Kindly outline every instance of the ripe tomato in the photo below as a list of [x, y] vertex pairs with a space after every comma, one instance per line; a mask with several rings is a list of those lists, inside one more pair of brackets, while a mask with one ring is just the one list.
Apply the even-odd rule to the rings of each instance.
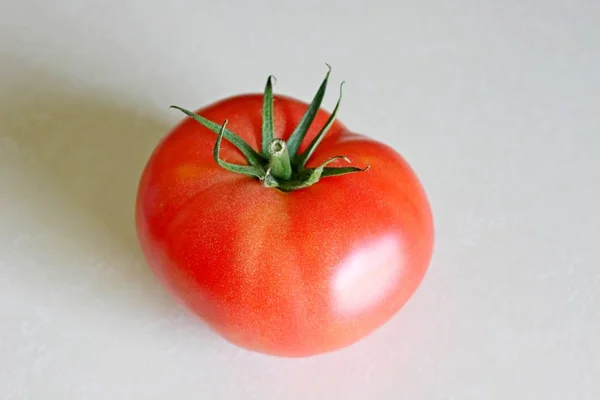
[[306, 356], [332, 351], [356, 342], [390, 319], [410, 297], [422, 280], [430, 261], [433, 245], [433, 224], [429, 203], [419, 180], [405, 160], [391, 148], [370, 138], [353, 133], [335, 119], [339, 102], [331, 115], [319, 107], [327, 85], [328, 73], [311, 104], [272, 93], [272, 78], [268, 79], [264, 94], [240, 95], [222, 100], [199, 110], [195, 113], [176, 107], [191, 117], [184, 120], [163, 139], [152, 154], [140, 180], [136, 210], [138, 235], [149, 265], [174, 295], [229, 341], [251, 350], [281, 356]]

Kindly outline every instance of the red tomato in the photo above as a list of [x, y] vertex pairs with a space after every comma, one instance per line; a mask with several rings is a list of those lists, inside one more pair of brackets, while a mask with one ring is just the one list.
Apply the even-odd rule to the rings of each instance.
[[[270, 77], [264, 94], [239, 95], [214, 103], [193, 113], [180, 109], [194, 118], [186, 118], [160, 142], [148, 162], [140, 182], [136, 209], [138, 235], [149, 265], [174, 295], [229, 341], [250, 350], [281, 356], [309, 356], [345, 347], [361, 339], [390, 319], [412, 295], [422, 280], [430, 261], [433, 245], [433, 224], [429, 203], [419, 180], [405, 160], [389, 146], [351, 132], [320, 106], [327, 82], [327, 76], [310, 105], [289, 97], [273, 95]], [[349, 166], [339, 155], [347, 157], [355, 167]], [[220, 126], [228, 118], [228, 131]], [[332, 163], [317, 171], [328, 160]]]

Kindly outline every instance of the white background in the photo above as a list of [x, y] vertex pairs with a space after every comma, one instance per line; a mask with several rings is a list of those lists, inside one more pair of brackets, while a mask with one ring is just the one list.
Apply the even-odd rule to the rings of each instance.
[[[590, 0], [420, 1], [287, 1], [0, 0], [0, 399], [411, 399], [600, 399], [600, 2]], [[324, 105], [331, 110], [340, 80], [347, 80], [340, 119], [352, 129], [391, 144], [409, 160], [421, 178], [430, 197], [436, 221], [436, 249], [429, 273], [416, 295], [392, 321], [359, 344], [333, 354], [305, 359], [280, 359], [249, 353], [226, 343], [171, 300], [144, 264], [134, 232], [133, 211], [137, 180], [151, 149], [182, 115], [167, 108], [171, 104], [194, 108], [238, 92], [261, 91], [269, 73], [278, 76], [276, 90], [309, 101], [326, 71], [324, 61], [333, 65], [332, 85]]]

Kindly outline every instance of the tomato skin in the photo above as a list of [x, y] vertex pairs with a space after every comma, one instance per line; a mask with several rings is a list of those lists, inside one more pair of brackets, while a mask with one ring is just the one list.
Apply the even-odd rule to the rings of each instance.
[[[433, 250], [433, 221], [427, 197], [418, 178], [404, 159], [388, 146], [351, 132], [339, 122], [335, 123], [308, 163], [313, 168], [332, 156], [345, 155], [355, 165], [372, 167], [365, 172], [326, 178], [307, 188], [287, 193], [263, 186], [259, 180], [224, 170], [214, 161], [212, 152], [217, 135], [187, 117], [161, 141], [148, 161], [139, 184], [136, 212], [136, 223], [141, 246], [150, 267], [175, 296], [225, 338], [246, 349], [273, 355], [295, 357], [314, 355], [340, 349], [361, 339], [390, 319], [414, 293], [425, 275]], [[228, 127], [256, 149], [261, 149], [262, 94], [248, 94], [229, 98], [200, 109], [197, 113], [219, 124], [228, 119]], [[274, 113], [275, 136], [287, 139], [307, 109], [307, 104], [285, 96], [275, 96]], [[245, 158], [230, 143], [223, 141], [221, 155], [227, 161], [245, 165]], [[302, 151], [329, 117], [328, 111], [320, 110], [301, 147]]]

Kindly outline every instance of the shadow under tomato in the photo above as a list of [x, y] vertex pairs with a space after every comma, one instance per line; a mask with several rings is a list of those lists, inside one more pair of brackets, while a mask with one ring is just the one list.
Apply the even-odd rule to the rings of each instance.
[[[134, 207], [138, 180], [150, 152], [173, 124], [155, 117], [149, 110], [129, 105], [123, 100], [91, 88], [82, 88], [82, 84], [47, 72], [33, 70], [18, 74], [19, 80], [8, 83], [0, 94], [2, 129], [0, 133], [0, 170], [4, 175], [0, 180], [9, 186], [0, 198], [10, 209], [9, 221], [15, 221], [15, 253], [9, 258], [18, 268], [10, 279], [49, 304], [69, 305], [102, 314], [99, 318], [136, 319], [148, 324], [170, 324], [194, 319], [163, 288], [148, 267], [139, 248], [135, 230]], [[206, 328], [205, 324], [192, 325]]]

